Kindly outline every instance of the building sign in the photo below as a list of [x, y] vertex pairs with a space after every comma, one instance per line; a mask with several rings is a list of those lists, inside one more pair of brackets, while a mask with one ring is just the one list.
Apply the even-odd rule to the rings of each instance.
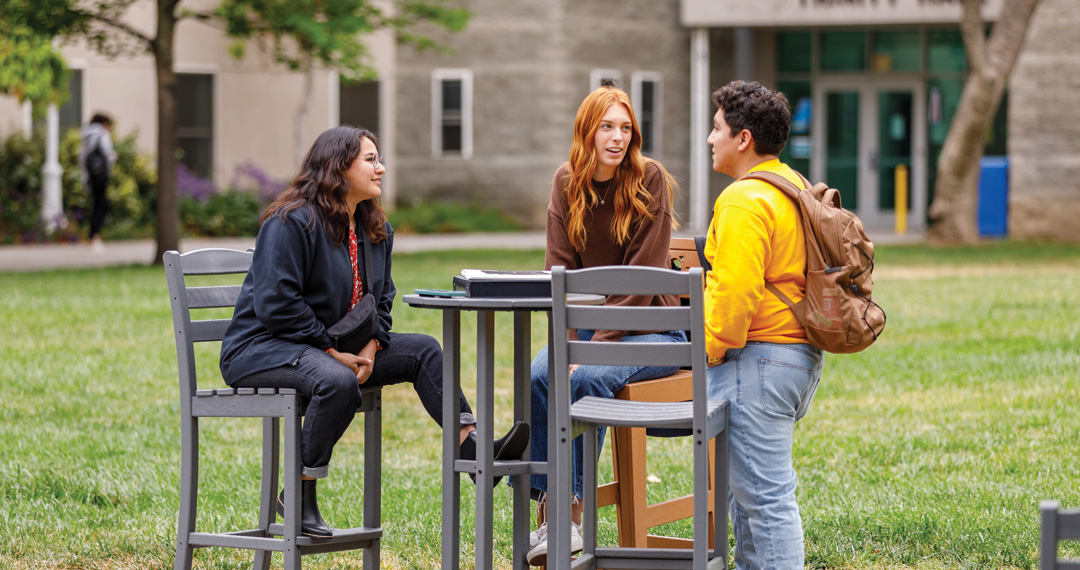
[[[685, 0], [681, 0], [681, 19], [684, 26], [691, 27], [798, 27], [852, 25], [959, 24], [962, 8], [962, 0]], [[996, 20], [1001, 8], [1002, 0], [983, 0], [983, 18], [988, 21]]]

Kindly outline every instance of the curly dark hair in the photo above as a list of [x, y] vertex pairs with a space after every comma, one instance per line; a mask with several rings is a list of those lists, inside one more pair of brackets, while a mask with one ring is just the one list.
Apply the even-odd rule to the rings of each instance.
[[791, 114], [789, 102], [782, 92], [770, 90], [756, 82], [736, 80], [713, 92], [712, 98], [715, 105], [724, 112], [724, 118], [729, 127], [733, 137], [744, 129], [749, 130], [754, 139], [754, 151], [761, 155], [779, 155], [786, 143], [790, 130]]

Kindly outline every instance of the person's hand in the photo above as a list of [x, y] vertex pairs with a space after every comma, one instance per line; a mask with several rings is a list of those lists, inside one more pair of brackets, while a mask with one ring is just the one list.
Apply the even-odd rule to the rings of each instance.
[[373, 358], [344, 352], [340, 352], [335, 349], [331, 348], [328, 352], [333, 358], [347, 367], [356, 374], [360, 384], [364, 383], [370, 375], [373, 368]]
[[570, 365], [569, 366], [569, 376], [572, 376], [575, 371], [580, 367], [580, 364], [572, 364]]
[[371, 339], [360, 352], [358, 357], [366, 361], [366, 364], [361, 364], [357, 371], [357, 378], [360, 385], [363, 385], [369, 378], [373, 371], [373, 364], [378, 345], [376, 339]]

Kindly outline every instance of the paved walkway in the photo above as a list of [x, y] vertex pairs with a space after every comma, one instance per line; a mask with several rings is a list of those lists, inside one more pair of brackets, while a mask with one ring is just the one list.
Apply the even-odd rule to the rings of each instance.
[[[0, 246], [0, 272], [25, 272], [72, 268], [94, 268], [116, 266], [150, 264], [156, 247], [152, 240], [106, 242], [105, 252], [92, 253], [89, 244], [36, 244], [12, 246]], [[527, 232], [411, 235], [399, 234], [395, 236], [394, 252], [410, 252], [484, 248], [501, 249], [544, 249], [546, 236], [541, 230]], [[255, 238], [183, 239], [180, 244], [181, 252], [214, 247], [219, 248], [246, 249], [254, 246]], [[871, 237], [875, 244], [920, 243], [924, 236], [883, 234]], [[679, 232], [680, 237], [692, 236]]]
[[[150, 264], [156, 248], [153, 240], [107, 241], [104, 252], [92, 253], [89, 243], [67, 244], [35, 244], [11, 246], [0, 246], [0, 272], [24, 272], [71, 268], [94, 268], [116, 266]], [[530, 232], [410, 235], [399, 234], [395, 236], [394, 252], [409, 252], [485, 248], [508, 249], [544, 249], [545, 237], [543, 231]], [[254, 247], [255, 238], [210, 238], [181, 240], [180, 250], [185, 252], [205, 248], [216, 248], [245, 249]]]

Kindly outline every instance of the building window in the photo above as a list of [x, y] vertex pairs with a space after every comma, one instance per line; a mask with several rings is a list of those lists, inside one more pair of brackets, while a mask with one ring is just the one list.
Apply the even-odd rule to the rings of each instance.
[[210, 179], [213, 175], [213, 129], [214, 117], [213, 94], [214, 78], [213, 74], [192, 73], [177, 73], [177, 103], [178, 111], [177, 144], [181, 153], [180, 162], [199, 177]]
[[380, 83], [376, 81], [352, 81], [342, 78], [339, 84], [339, 120], [341, 125], [347, 125], [364, 128], [378, 135], [380, 134]]
[[80, 128], [83, 114], [83, 71], [80, 69], [72, 69], [68, 81], [69, 98], [66, 103], [58, 109], [58, 113], [59, 131], [61, 134], [72, 128]]
[[[77, 129], [81, 127], [83, 112], [83, 70], [72, 68], [68, 80], [68, 97], [65, 103], [57, 109], [58, 113], [58, 131], [62, 139], [65, 132], [73, 128]], [[41, 111], [33, 119], [33, 129], [47, 129], [46, 120], [45, 104], [41, 104]]]
[[777, 71], [782, 72], [807, 73], [811, 72], [812, 58], [812, 37], [810, 32], [781, 32], [776, 35], [776, 63]]
[[830, 31], [820, 34], [820, 70], [828, 72], [862, 72], [866, 70], [866, 33], [861, 31]]
[[451, 157], [472, 158], [472, 71], [465, 69], [438, 69], [433, 72], [433, 89], [432, 128], [433, 142], [432, 151], [434, 157]]
[[590, 73], [590, 91], [599, 88], [607, 83], [622, 88], [622, 72], [612, 69], [593, 69]]
[[642, 138], [641, 150], [643, 154], [652, 158], [660, 158], [662, 144], [662, 81], [660, 73], [650, 72], [635, 72], [632, 76], [631, 100], [635, 111]]

